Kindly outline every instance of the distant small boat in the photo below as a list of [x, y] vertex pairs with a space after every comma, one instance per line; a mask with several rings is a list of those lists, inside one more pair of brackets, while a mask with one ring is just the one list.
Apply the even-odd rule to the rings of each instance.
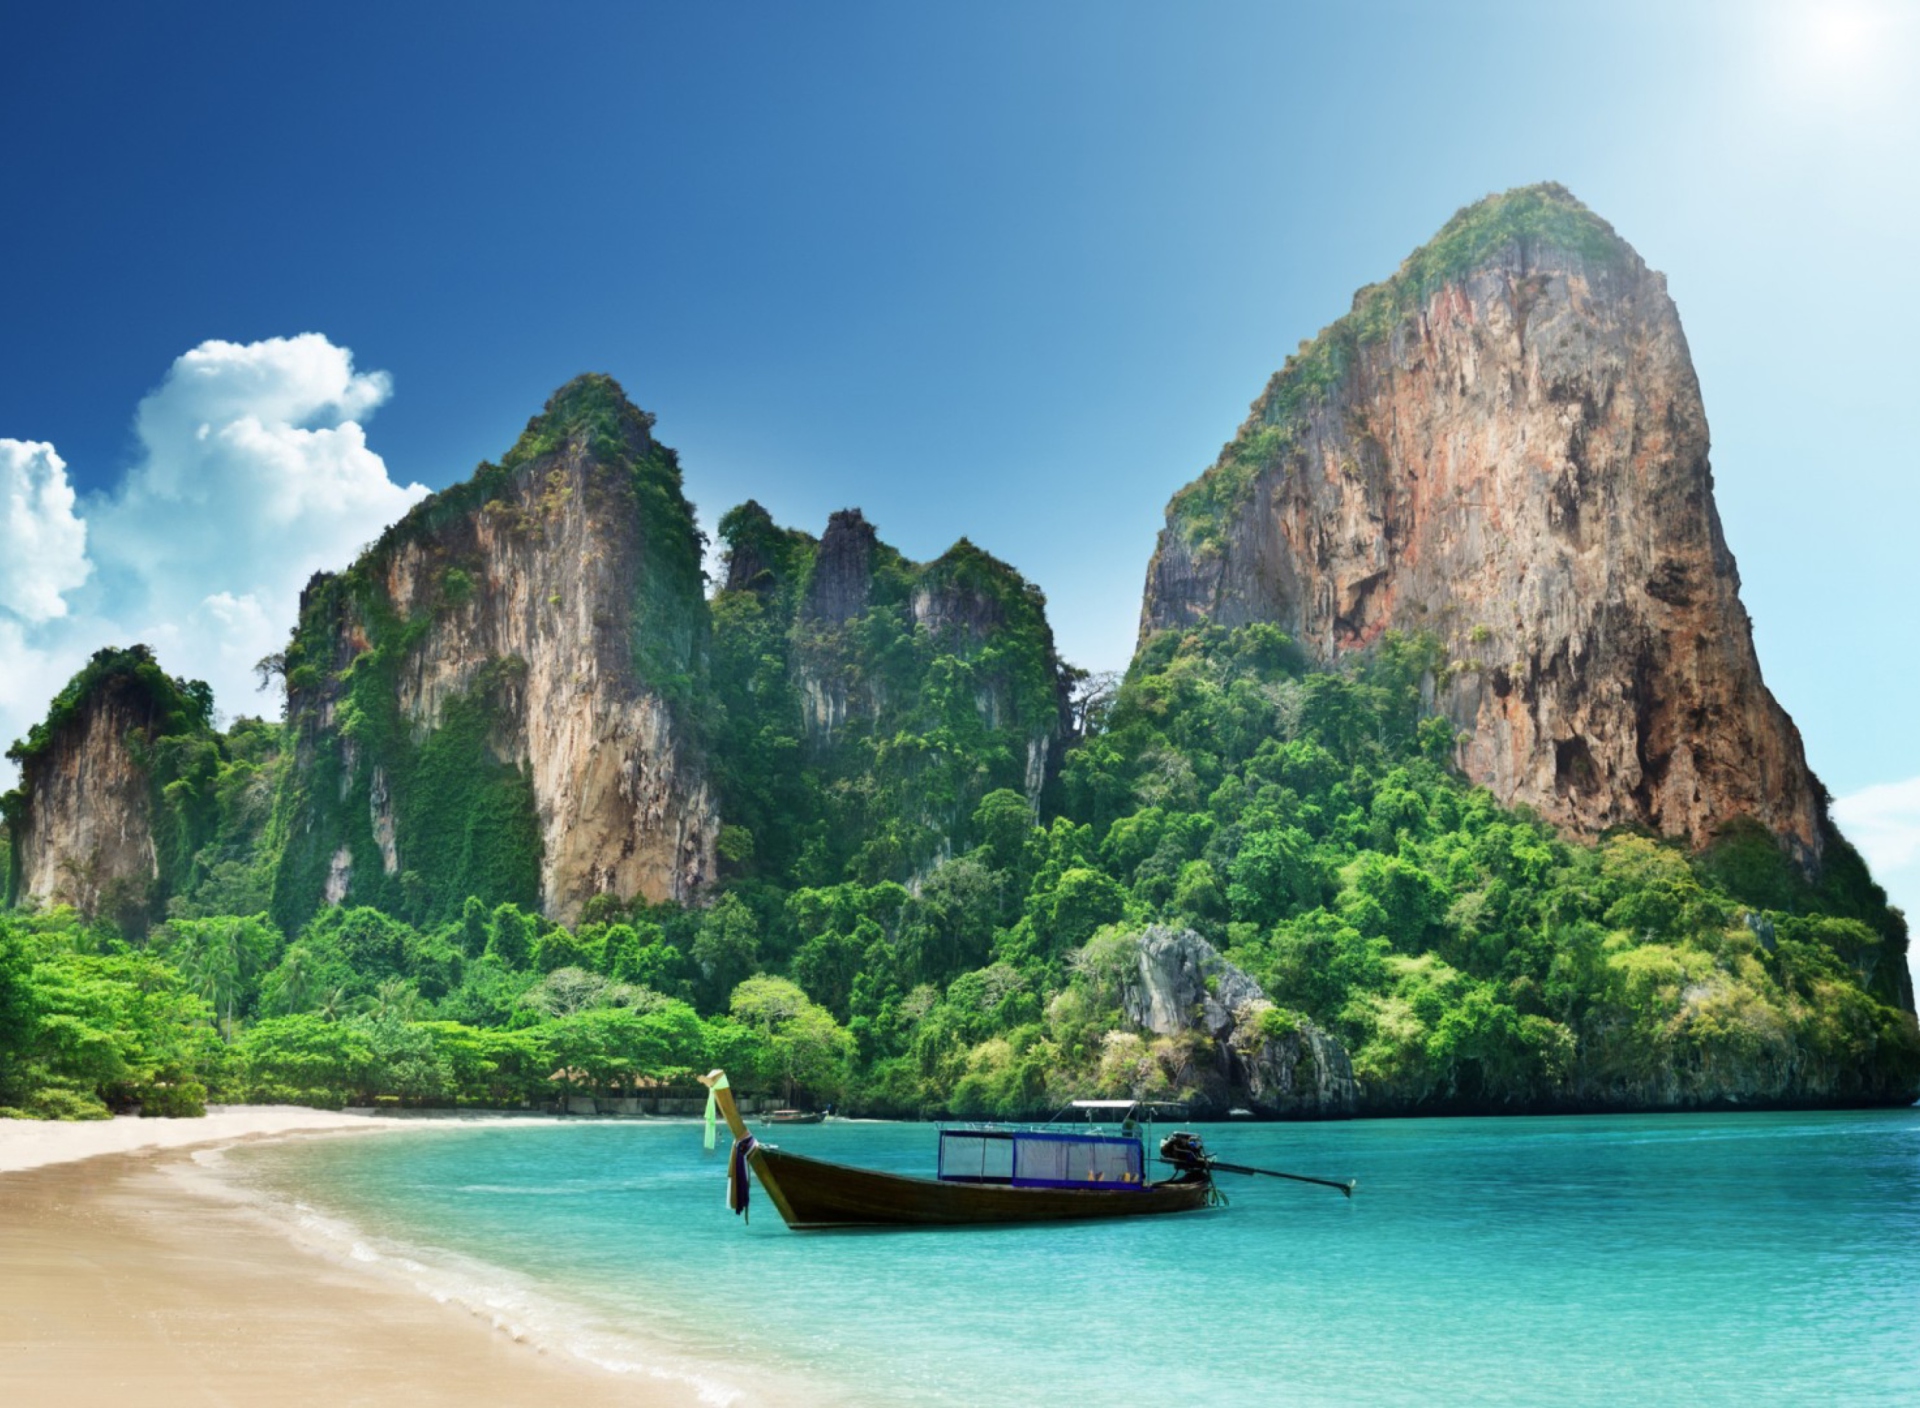
[[782, 1108], [764, 1113], [760, 1118], [763, 1123], [778, 1125], [809, 1125], [822, 1123], [826, 1118], [825, 1112], [816, 1111], [805, 1111], [789, 1108]]
[[[868, 1170], [791, 1153], [755, 1139], [739, 1113], [722, 1071], [701, 1078], [735, 1140], [729, 1167], [729, 1206], [745, 1212], [749, 1168], [790, 1228], [797, 1230], [887, 1226], [899, 1227], [1032, 1222], [1122, 1217], [1198, 1210], [1217, 1202], [1209, 1168], [1192, 1135], [1174, 1135], [1197, 1155], [1178, 1161], [1173, 1177], [1152, 1183], [1145, 1179], [1146, 1144], [1138, 1133], [1113, 1134], [1058, 1127], [1024, 1129], [972, 1126], [940, 1130], [937, 1178], [929, 1179]], [[1137, 1104], [1131, 1101], [1077, 1101], [1075, 1108], [1131, 1115]]]

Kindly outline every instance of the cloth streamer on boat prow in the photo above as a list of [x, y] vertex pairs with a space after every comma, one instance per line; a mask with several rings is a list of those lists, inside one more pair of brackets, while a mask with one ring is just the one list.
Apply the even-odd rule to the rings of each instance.
[[717, 1091], [729, 1089], [729, 1084], [724, 1072], [717, 1069], [701, 1080], [709, 1088], [709, 1097], [705, 1107], [704, 1124], [704, 1148], [710, 1152], [716, 1149], [716, 1120], [718, 1108]]
[[748, 1161], [757, 1141], [749, 1135], [736, 1140], [730, 1155], [728, 1173], [727, 1204], [731, 1211], [743, 1218], [743, 1224], [750, 1224], [749, 1208], [751, 1179]]

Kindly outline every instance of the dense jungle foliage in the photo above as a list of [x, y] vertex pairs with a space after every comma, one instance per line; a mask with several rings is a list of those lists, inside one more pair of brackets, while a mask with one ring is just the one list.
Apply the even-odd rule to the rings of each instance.
[[[1422, 710], [1423, 686], [1451, 667], [1432, 640], [1389, 637], [1343, 672], [1315, 672], [1272, 626], [1166, 632], [1144, 643], [1124, 681], [1090, 680], [1058, 662], [1039, 590], [964, 539], [933, 563], [911, 563], [848, 511], [815, 540], [746, 503], [722, 519], [726, 584], [709, 599], [677, 460], [608, 377], [582, 377], [561, 390], [502, 462], [418, 506], [345, 573], [316, 578], [279, 671], [288, 685], [288, 720], [215, 726], [207, 686], [167, 676], [145, 647], [100, 652], [11, 754], [31, 776], [90, 721], [108, 717], [147, 783], [157, 876], [144, 891], [67, 875], [73, 908], [15, 905], [30, 786], [0, 798], [9, 838], [0, 926], [0, 1111], [55, 1116], [196, 1110], [205, 1099], [516, 1105], [684, 1088], [691, 1072], [724, 1064], [739, 1088], [882, 1114], [1021, 1115], [1075, 1095], [1218, 1096], [1219, 1054], [1199, 1030], [1158, 1037], [1125, 1017], [1142, 932], [1152, 923], [1194, 930], [1270, 995], [1264, 1036], [1323, 1029], [1350, 1053], [1366, 1110], [1384, 1112], [1652, 1107], [1750, 1100], [1885, 1101], [1920, 1094], [1920, 1035], [1903, 1003], [1906, 926], [1837, 832], [1811, 884], [1763, 831], [1735, 825], [1702, 852], [1627, 831], [1577, 845], [1457, 776], [1451, 725]], [[490, 744], [526, 663], [496, 658], [420, 732], [398, 701], [411, 649], [474, 597], [481, 522], [533, 562], [550, 561], [582, 508], [631, 535], [608, 540], [630, 578], [635, 676], [666, 701], [720, 802], [719, 880], [695, 907], [593, 899], [572, 926], [539, 914], [541, 843], [530, 778]], [[1494, 238], [1612, 239], [1556, 188], [1538, 187], [1461, 218], [1396, 276], [1420, 284]], [[395, 859], [356, 867], [341, 904], [324, 903], [332, 856]], [[397, 574], [423, 585], [403, 614], [388, 586]]]
[[[811, 539], [791, 535], [786, 566], [715, 599], [710, 738], [725, 804], [727, 875], [705, 907], [596, 904], [570, 929], [515, 903], [468, 897], [443, 921], [431, 909], [325, 908], [289, 931], [269, 907], [274, 774], [284, 765], [279, 726], [244, 720], [221, 736], [183, 716], [179, 738], [209, 752], [197, 852], [174, 873], [159, 923], [126, 926], [107, 910], [15, 911], [0, 919], [0, 1108], [43, 1116], [192, 1111], [205, 1099], [507, 1105], [680, 1086], [689, 1072], [724, 1064], [740, 1087], [876, 1113], [1019, 1114], [1092, 1092], [1180, 1096], [1209, 1057], [1202, 1036], [1153, 1037], [1126, 1022], [1119, 997], [1148, 921], [1195, 928], [1262, 984], [1278, 1006], [1268, 1022], [1316, 1022], [1348, 1047], [1372, 1110], [1531, 1109], [1698, 1102], [1765, 1088], [1783, 1070], [1832, 1099], [1882, 1099], [1920, 1085], [1920, 1036], [1895, 1001], [1906, 929], [1837, 832], [1818, 887], [1801, 878], [1764, 834], [1736, 829], [1699, 856], [1639, 833], [1574, 845], [1454, 775], [1450, 726], [1420, 709], [1422, 676], [1446, 667], [1430, 642], [1392, 638], [1350, 674], [1313, 673], [1270, 626], [1157, 636], [1114, 691], [1082, 686], [1079, 732], [1034, 808], [1018, 743], [1039, 729], [1040, 694], [1021, 699], [1022, 661], [1051, 663], [1050, 647], [1008, 611], [1038, 594], [995, 600], [993, 630], [910, 628], [912, 593], [877, 586], [870, 609], [827, 639], [803, 609]], [[807, 722], [810, 660], [871, 685], [865, 720], [825, 738]]]

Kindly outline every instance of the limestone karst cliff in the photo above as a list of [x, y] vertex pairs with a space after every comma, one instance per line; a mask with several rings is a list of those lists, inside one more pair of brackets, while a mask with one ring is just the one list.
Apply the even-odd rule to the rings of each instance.
[[142, 902], [159, 873], [153, 833], [148, 769], [135, 755], [134, 744], [152, 730], [154, 705], [130, 676], [119, 676], [88, 692], [59, 724], [45, 731], [40, 747], [22, 758], [21, 814], [8, 818], [14, 858], [16, 898], [72, 905], [92, 913], [103, 895], [115, 891], [136, 894]]
[[1437, 636], [1450, 663], [1433, 681], [1433, 704], [1459, 728], [1458, 765], [1505, 803], [1527, 803], [1573, 835], [1634, 823], [1702, 845], [1741, 817], [1760, 823], [1809, 871], [1817, 867], [1826, 835], [1821, 791], [1808, 770], [1797, 729], [1764, 684], [1714, 500], [1707, 421], [1679, 319], [1663, 277], [1563, 188], [1544, 184], [1465, 208], [1388, 281], [1359, 291], [1350, 313], [1300, 349], [1272, 379], [1216, 465], [1174, 497], [1147, 575], [1141, 633], [1199, 623], [1276, 622], [1323, 666], [1397, 631]]
[[434, 914], [470, 895], [536, 903], [552, 917], [572, 920], [592, 896], [689, 901], [712, 876], [719, 820], [688, 712], [704, 665], [708, 629], [698, 535], [673, 453], [651, 437], [652, 418], [635, 409], [609, 377], [582, 376], [561, 389], [501, 463], [420, 504], [342, 575], [316, 577], [303, 596], [301, 623], [285, 662], [297, 781], [286, 800], [287, 848], [275, 889], [275, 911], [292, 921], [322, 902], [381, 902]]
[[[962, 539], [933, 563], [912, 563], [878, 538], [856, 509], [833, 514], [822, 538], [776, 527], [756, 503], [727, 515], [728, 576], [712, 607], [705, 598], [701, 539], [674, 458], [610, 379], [584, 376], [561, 389], [504, 459], [419, 505], [355, 562], [312, 579], [285, 657], [286, 731], [255, 723], [228, 738], [197, 722], [198, 772], [157, 780], [147, 767], [159, 736], [123, 716], [121, 685], [78, 679], [21, 753], [28, 769], [9, 805], [9, 885], [20, 897], [97, 906], [102, 888], [141, 899], [145, 921], [225, 905], [268, 910], [291, 933], [322, 906], [367, 904], [423, 922], [442, 922], [468, 900], [517, 903], [568, 923], [592, 900], [701, 902], [725, 859], [736, 875], [830, 874], [851, 863], [870, 878], [908, 880], [953, 850], [987, 791], [1018, 789], [1037, 813], [1068, 741], [1067, 671], [1055, 653], [1042, 596], [1013, 570]], [[144, 647], [135, 648], [141, 679], [167, 680]]]
[[[191, 849], [191, 817], [161, 803], [161, 788], [192, 768], [195, 745], [212, 752], [211, 697], [205, 685], [166, 676], [146, 646], [101, 649], [52, 704], [47, 719], [8, 751], [21, 768], [20, 786], [4, 799], [11, 856], [9, 901], [73, 907], [133, 926], [145, 922]], [[164, 739], [164, 757], [155, 754]]]

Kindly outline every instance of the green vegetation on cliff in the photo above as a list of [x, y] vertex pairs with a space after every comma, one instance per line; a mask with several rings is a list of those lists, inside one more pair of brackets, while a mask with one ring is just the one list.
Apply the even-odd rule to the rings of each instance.
[[728, 587], [715, 596], [708, 739], [726, 821], [721, 855], [741, 888], [908, 880], [968, 841], [979, 799], [1001, 787], [1042, 801], [1064, 740], [1066, 674], [1056, 658], [1042, 595], [1012, 569], [964, 539], [932, 563], [914, 564], [858, 526], [822, 541], [775, 528], [759, 504], [748, 503], [724, 517], [719, 528], [732, 565]]
[[[742, 714], [737, 692], [781, 695], [796, 678], [768, 621], [779, 605], [739, 591], [716, 602], [717, 698], [731, 700], [715, 745], [763, 747], [782, 716], [794, 732], [726, 786], [759, 791], [758, 825], [733, 838], [730, 877], [706, 907], [596, 905], [577, 927], [557, 926], [520, 905], [469, 898], [430, 924], [371, 907], [331, 907], [283, 933], [269, 918], [177, 919], [132, 937], [67, 911], [0, 919], [0, 1023], [8, 1031], [1, 1103], [57, 1115], [137, 1100], [161, 1107], [193, 1097], [514, 1104], [572, 1093], [618, 1094], [724, 1063], [740, 1085], [882, 1113], [1020, 1114], [1080, 1093], [1200, 1094], [1215, 1059], [1202, 1032], [1160, 1038], [1132, 1026], [1121, 1009], [1138, 933], [1152, 921], [1197, 929], [1274, 998], [1274, 1030], [1312, 1020], [1346, 1044], [1373, 1111], [1515, 1110], [1899, 1100], [1920, 1088], [1920, 1034], [1895, 1002], [1906, 929], [1837, 834], [1821, 888], [1801, 880], [1771, 840], [1736, 831], [1700, 857], [1637, 833], [1577, 846], [1452, 775], [1448, 726], [1420, 710], [1421, 678], [1442, 664], [1431, 642], [1390, 638], [1355, 674], [1307, 673], [1287, 638], [1267, 625], [1154, 637], [1115, 697], [1095, 704], [1044, 813], [1011, 787], [981, 793], [938, 864], [887, 873], [862, 806], [889, 786], [880, 739], [829, 769], [810, 748], [794, 701]], [[786, 796], [811, 809], [779, 820]]]
[[[1437, 1112], [1897, 1101], [1920, 1093], [1920, 1030], [1904, 1004], [1905, 923], [1837, 832], [1811, 884], [1764, 831], [1735, 824], [1701, 853], [1627, 831], [1578, 845], [1457, 776], [1451, 727], [1422, 705], [1448, 664], [1435, 640], [1388, 636], [1342, 672], [1320, 672], [1272, 625], [1165, 632], [1148, 639], [1117, 689], [1093, 688], [1056, 658], [1041, 592], [964, 538], [933, 563], [911, 563], [847, 510], [816, 540], [747, 503], [721, 520], [729, 574], [710, 602], [700, 595], [700, 541], [672, 458], [609, 380], [588, 377], [565, 387], [502, 463], [419, 507], [346, 572], [314, 579], [285, 660], [288, 721], [212, 731], [205, 688], [168, 678], [143, 648], [97, 656], [15, 753], [33, 770], [109, 699], [136, 706], [128, 751], [150, 782], [160, 881], [137, 902], [0, 913], [0, 1107], [45, 1115], [194, 1109], [204, 1098], [510, 1104], [655, 1089], [721, 1063], [740, 1086], [885, 1114], [1016, 1115], [1090, 1093], [1222, 1101], [1227, 1054], [1201, 1026], [1159, 1035], [1138, 1024], [1142, 934], [1153, 924], [1195, 931], [1273, 1001], [1249, 1018], [1267, 1041], [1324, 1031], [1351, 1055], [1366, 1111]], [[631, 596], [634, 670], [669, 703], [717, 801], [719, 874], [692, 906], [594, 897], [571, 925], [539, 913], [542, 843], [530, 776], [498, 746], [530, 667], [512, 654], [467, 669], [425, 725], [402, 702], [433, 662], [420, 643], [481, 611], [482, 571], [516, 586], [579, 538], [537, 537], [582, 504], [639, 535], [611, 583]], [[1463, 214], [1429, 264], [1442, 270], [1497, 237], [1573, 239], [1549, 189]], [[5, 802], [14, 847], [33, 802], [25, 790]]]

